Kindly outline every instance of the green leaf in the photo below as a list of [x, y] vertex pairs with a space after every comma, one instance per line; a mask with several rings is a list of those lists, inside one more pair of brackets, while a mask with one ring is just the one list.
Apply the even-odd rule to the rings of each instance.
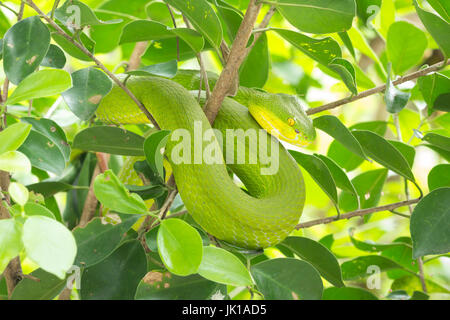
[[397, 113], [401, 111], [407, 104], [411, 96], [411, 94], [407, 92], [403, 92], [397, 89], [393, 84], [391, 80], [391, 66], [389, 63], [388, 70], [388, 74], [385, 93], [384, 96], [384, 100], [386, 104], [387, 111], [391, 113]]
[[20, 225], [16, 223], [14, 219], [4, 219], [0, 221], [0, 273], [2, 273], [12, 259], [19, 255], [23, 248], [22, 239], [21, 241], [22, 231]]
[[177, 74], [178, 68], [178, 64], [176, 60], [172, 60], [167, 62], [166, 62], [143, 67], [136, 70], [125, 72], [128, 74], [136, 76], [150, 76], [154, 75], [168, 78], [172, 78]]
[[74, 189], [74, 186], [71, 185], [66, 183], [55, 181], [45, 181], [34, 184], [28, 185], [27, 184], [27, 188], [31, 191], [41, 194], [44, 198], [48, 198], [60, 192], [63, 192]]
[[41, 216], [45, 216], [52, 219], [56, 220], [56, 218], [52, 211], [41, 205], [33, 202], [29, 202], [24, 205], [24, 210], [27, 216], [36, 216], [34, 215]]
[[270, 68], [270, 55], [269, 51], [267, 35], [266, 34], [262, 34], [251, 51], [242, 64], [239, 70], [239, 75], [240, 85], [243, 86], [253, 88], [262, 88], [268, 80]]
[[12, 173], [29, 173], [31, 170], [31, 165], [30, 161], [23, 153], [16, 151], [9, 151], [0, 155], [0, 170]]
[[71, 232], [62, 224], [50, 218], [42, 216], [31, 216], [26, 221], [23, 227], [22, 241], [23, 241], [27, 257], [39, 265], [42, 269], [55, 275], [61, 279], [66, 278], [66, 272], [72, 267], [76, 254], [77, 249], [75, 240]]
[[255, 265], [251, 268], [251, 272], [259, 290], [263, 294], [265, 299], [270, 300], [317, 300], [321, 299], [323, 290], [323, 284], [319, 274], [316, 269], [307, 262], [291, 258], [279, 258], [264, 261]]
[[137, 300], [223, 300], [227, 294], [226, 286], [208, 280], [198, 275], [192, 275], [184, 277], [180, 277], [169, 273], [168, 272], [164, 273], [154, 271], [147, 274], [145, 278], [141, 282], [138, 287], [135, 298]]
[[340, 58], [342, 54], [339, 44], [335, 40], [330, 37], [319, 39], [311, 38], [307, 36], [297, 32], [289, 30], [283, 29], [274, 28], [270, 29], [277, 33], [286, 40], [309, 57], [327, 67], [335, 58]]
[[414, 176], [408, 163], [401, 153], [381, 136], [368, 130], [355, 130], [351, 132], [358, 140], [362, 146], [366, 154], [374, 160], [387, 168], [408, 179], [413, 182], [415, 181]]
[[143, 150], [144, 138], [136, 134], [117, 127], [103, 126], [98, 126], [86, 129], [78, 133], [75, 137], [72, 146], [75, 149], [79, 149], [94, 152], [101, 152], [113, 154], [133, 156], [143, 156], [144, 154]]
[[93, 68], [85, 68], [72, 73], [73, 86], [62, 94], [62, 96], [73, 113], [82, 120], [87, 121], [94, 115], [101, 101], [112, 89], [112, 83], [108, 76], [100, 70]]
[[420, 91], [424, 99], [427, 104], [428, 110], [428, 115], [430, 115], [436, 110], [445, 111], [449, 112], [450, 108], [448, 96], [450, 91], [450, 78], [440, 73], [433, 73], [433, 74], [421, 77], [418, 79], [418, 83]]
[[54, 96], [66, 90], [71, 87], [72, 83], [70, 76], [66, 71], [55, 69], [45, 69], [33, 73], [21, 81], [21, 82], [8, 99], [7, 103], [11, 105], [22, 101], [45, 97]]
[[336, 185], [334, 181], [330, 171], [324, 162], [320, 158], [306, 154], [301, 153], [293, 150], [289, 150], [289, 152], [293, 157], [311, 176], [314, 180], [328, 196], [332, 200], [335, 205], [337, 210], [338, 199], [337, 194]]
[[15, 182], [11, 182], [9, 186], [8, 191], [13, 201], [23, 207], [28, 201], [29, 195], [28, 189], [23, 185], [19, 183]]
[[[115, 24], [101, 25], [93, 26], [90, 31], [90, 35], [96, 44], [96, 53], [108, 53], [117, 48], [122, 30], [126, 24], [133, 20], [147, 18], [145, 8], [149, 1], [147, 0], [135, 0], [128, 2], [120, 0], [108, 0], [95, 3], [95, 12], [97, 17], [102, 20], [121, 19], [122, 23]], [[132, 47], [124, 48], [123, 53], [128, 56], [131, 52]], [[164, 3], [159, 3], [165, 6], [166, 13], [169, 14], [168, 10]]]
[[162, 221], [157, 234], [157, 241], [159, 254], [164, 264], [169, 271], [177, 275], [184, 276], [196, 273], [198, 270], [202, 260], [203, 252], [202, 240], [197, 230], [182, 220], [178, 219], [168, 219]]
[[387, 140], [390, 144], [396, 148], [404, 157], [408, 163], [411, 169], [413, 166], [416, 152], [414, 148], [406, 143], [394, 140]]
[[302, 31], [310, 33], [319, 34], [338, 32], [342, 32], [351, 28], [353, 19], [356, 14], [356, 6], [354, 0], [329, 1], [327, 0], [276, 0], [277, 9], [293, 26]]
[[250, 286], [253, 284], [250, 273], [240, 260], [233, 254], [223, 249], [215, 247], [204, 247], [202, 260], [198, 272], [202, 276], [207, 279], [216, 282], [228, 285], [241, 286]]
[[[408, 275], [410, 276], [405, 276], [401, 278], [397, 279], [392, 283], [391, 290], [397, 290], [404, 289], [408, 294], [412, 295], [414, 291], [418, 291], [422, 290], [422, 286], [419, 277], [412, 275]], [[431, 280], [425, 279], [425, 282], [429, 293], [450, 293], [449, 289], [442, 286]]]
[[160, 176], [162, 182], [164, 180], [164, 171], [163, 162], [164, 150], [170, 134], [170, 131], [166, 130], [162, 130], [153, 133], [149, 135], [146, 139], [144, 143], [144, 151], [146, 158], [147, 162], [152, 170]]
[[[411, 238], [407, 237], [399, 237], [391, 243], [394, 244], [400, 243], [404, 245], [400, 246], [394, 246], [391, 248], [386, 249], [381, 252], [381, 255], [392, 260], [402, 266], [406, 269], [414, 273], [418, 273], [419, 271], [417, 262], [412, 260], [412, 243]], [[396, 279], [408, 275], [408, 271], [397, 269], [387, 271], [387, 276], [391, 279]]]
[[66, 58], [64, 52], [57, 46], [53, 44], [50, 44], [49, 50], [48, 50], [46, 55], [40, 65], [46, 67], [61, 69], [65, 66], [66, 62]]
[[135, 193], [140, 196], [143, 200], [154, 199], [164, 195], [164, 194], [169, 191], [164, 186], [160, 185], [149, 185], [141, 186], [129, 185], [125, 185], [125, 186], [130, 192]]
[[418, 64], [421, 60], [428, 43], [425, 33], [413, 25], [405, 21], [399, 21], [392, 24], [388, 30], [387, 39], [387, 57], [392, 64], [394, 73], [401, 76], [402, 74]]
[[326, 165], [330, 171], [335, 182], [337, 187], [344, 191], [345, 191], [354, 196], [354, 202], [358, 209], [360, 205], [359, 196], [353, 184], [349, 179], [345, 172], [331, 159], [323, 155], [315, 154], [315, 156], [321, 159]]
[[196, 31], [192, 29], [186, 28], [174, 28], [176, 29], [171, 29], [171, 32], [178, 37], [188, 44], [194, 52], [198, 53], [202, 51], [205, 45], [205, 41], [201, 34]]
[[162, 2], [152, 1], [146, 6], [146, 11], [147, 17], [151, 20], [159, 22], [163, 24], [170, 25], [168, 24], [172, 23], [172, 19], [170, 13], [167, 8], [166, 4]]
[[353, 230], [351, 229], [349, 233], [349, 236], [352, 243], [357, 249], [368, 252], [378, 252], [386, 250], [393, 248], [402, 247], [411, 247], [408, 243], [400, 242], [395, 242], [388, 244], [381, 244], [370, 242], [357, 240], [357, 239], [353, 237]]
[[443, 53], [446, 58], [450, 57], [450, 39], [447, 34], [450, 34], [450, 24], [439, 17], [435, 15], [420, 8], [416, 0], [413, 1], [417, 13], [420, 19], [427, 30], [431, 35], [441, 49]]
[[450, 164], [439, 164], [432, 168], [428, 175], [428, 187], [430, 191], [443, 187], [450, 187]]
[[428, 144], [423, 144], [419, 146], [423, 146], [426, 147], [434, 151], [440, 156], [446, 160], [448, 162], [450, 162], [450, 152], [444, 149], [438, 147], [434, 145]]
[[313, 119], [314, 128], [315, 127], [325, 132], [338, 141], [349, 150], [361, 158], [366, 159], [364, 152], [359, 142], [338, 118], [334, 116], [330, 115], [326, 115]]
[[[80, 60], [85, 61], [92, 61], [90, 57], [83, 52], [77, 47], [67, 39], [56, 31], [52, 31], [51, 34], [52, 39], [68, 54], [73, 57]], [[92, 54], [94, 54], [95, 42], [84, 33], [81, 33], [80, 36], [81, 41], [85, 48]], [[60, 24], [58, 25], [68, 34], [73, 37], [74, 37], [73, 33], [68, 30], [64, 25]], [[54, 30], [50, 25], [50, 29]]]
[[129, 214], [147, 214], [148, 210], [146, 204], [138, 195], [130, 193], [111, 170], [107, 170], [106, 172], [97, 176], [94, 182], [94, 193], [98, 200], [107, 208], [120, 213]]
[[448, 232], [448, 226], [450, 219], [450, 188], [440, 188], [431, 192], [420, 201], [414, 209], [411, 217], [410, 228], [411, 236], [413, 243], [413, 258], [421, 257], [425, 255], [446, 253], [450, 251], [450, 235]]
[[404, 269], [401, 265], [385, 257], [376, 255], [371, 255], [365, 256], [358, 257], [349, 261], [344, 262], [341, 266], [343, 275], [343, 279], [346, 281], [359, 279], [368, 277], [377, 271], [384, 272], [393, 269]]
[[160, 23], [155, 21], [143, 20], [136, 20], [130, 22], [123, 28], [119, 44], [134, 42], [153, 40], [157, 40], [171, 38], [175, 37], [176, 35], [170, 31], [166, 25]]
[[355, 57], [356, 59], [356, 54], [351, 40], [349, 37], [347, 32], [339, 32], [338, 34], [340, 38], [354, 59]]
[[[386, 169], [378, 169], [376, 170], [366, 171], [352, 179], [352, 183], [357, 191], [360, 201], [360, 208], [362, 209], [374, 207], [379, 203], [381, 196], [382, 189], [386, 180], [388, 172]], [[347, 211], [352, 211], [359, 208], [354, 204], [354, 195], [345, 191], [340, 195], [339, 201], [340, 207]]]
[[[20, 21], [14, 25], [8, 30], [3, 39], [3, 65], [5, 73], [8, 78], [12, 83], [18, 85], [24, 79], [36, 70], [44, 58], [49, 48], [50, 42], [50, 33], [48, 29], [38, 16], [33, 16]], [[40, 85], [38, 81], [35, 85]]]
[[206, 0], [196, 0], [194, 5], [191, 0], [186, 1], [184, 0], [166, 0], [165, 2], [182, 12], [192, 24], [196, 30], [202, 34], [214, 47], [218, 48], [222, 40], [222, 27], [219, 19], [214, 10]]
[[327, 66], [332, 70], [338, 74], [352, 94], [356, 95], [358, 93], [356, 81], [356, 74], [355, 69], [352, 64], [348, 61], [344, 59], [340, 58], [336, 58]]
[[145, 252], [140, 242], [136, 240], [125, 242], [104, 260], [84, 270], [81, 282], [80, 296], [82, 300], [130, 300], [134, 299], [139, 282], [145, 275], [147, 271], [147, 264]]
[[27, 139], [18, 150], [24, 153], [29, 158], [32, 165], [42, 170], [47, 170], [61, 176], [66, 164], [64, 154], [60, 148], [49, 138], [45, 135], [32, 129]]
[[430, 132], [430, 133], [425, 134], [425, 135], [422, 139], [422, 140], [430, 143], [431, 144], [447, 151], [450, 151], [450, 138], [445, 136]]
[[0, 132], [0, 155], [6, 152], [11, 151], [15, 151], [21, 146], [28, 136], [31, 129], [31, 125], [24, 123], [18, 122], [8, 127]]
[[[173, 49], [177, 47], [177, 38], [171, 38], [151, 42], [147, 50], [142, 57], [143, 63], [148, 64], [154, 64], [166, 62], [177, 59], [177, 50]], [[186, 42], [179, 38], [179, 51], [180, 61], [191, 59], [196, 57], [196, 52]], [[203, 51], [207, 50], [211, 50], [212, 46], [206, 43]]]
[[379, 300], [375, 295], [368, 291], [360, 288], [350, 287], [337, 288], [335, 287], [331, 287], [324, 290], [322, 300]]
[[32, 125], [32, 130], [36, 131], [47, 137], [48, 139], [52, 141], [54, 145], [58, 147], [63, 155], [65, 160], [69, 163], [70, 159], [71, 149], [68, 143], [66, 135], [62, 128], [58, 124], [52, 120], [44, 118], [39, 119], [27, 117], [22, 117], [21, 121], [28, 123]]
[[335, 256], [324, 246], [318, 242], [312, 240], [304, 237], [287, 237], [280, 245], [289, 249], [299, 257], [304, 260], [312, 264], [321, 275], [323, 277], [332, 284], [337, 287], [341, 287], [345, 286], [342, 280], [342, 275], [340, 266]]
[[443, 19], [448, 23], [450, 23], [450, 4], [448, 1], [444, 0], [427, 0], [428, 3], [432, 6], [434, 10], [436, 10]]
[[[330, 146], [327, 153], [328, 157], [332, 158], [337, 164], [348, 171], [351, 171], [355, 169], [364, 161], [363, 158], [352, 153], [339, 142], [337, 141], [333, 141]], [[371, 122], [367, 122], [359, 123], [349, 128], [350, 130], [357, 129], [371, 130], [381, 135], [384, 135], [387, 129], [387, 123], [383, 121], [375, 121]]]
[[25, 278], [20, 281], [15, 288], [11, 297], [11, 300], [52, 300], [65, 288], [66, 284], [66, 279], [61, 279], [52, 274], [45, 271], [41, 269], [37, 269], [30, 274], [30, 275], [40, 280], [36, 281], [32, 279]]
[[88, 26], [92, 26], [106, 24], [114, 24], [122, 22], [121, 18], [117, 20], [104, 21], [100, 21], [92, 10], [88, 5], [76, 0], [67, 0], [64, 5], [55, 10], [55, 17], [65, 25], [68, 27], [75, 29], [81, 29]]
[[142, 216], [136, 215], [121, 215], [121, 223], [115, 224], [106, 223], [102, 218], [95, 218], [88, 223], [84, 228], [76, 228], [73, 232], [77, 245], [78, 249], [74, 264], [86, 268], [96, 264], [108, 257], [120, 243], [124, 236], [139, 219]]

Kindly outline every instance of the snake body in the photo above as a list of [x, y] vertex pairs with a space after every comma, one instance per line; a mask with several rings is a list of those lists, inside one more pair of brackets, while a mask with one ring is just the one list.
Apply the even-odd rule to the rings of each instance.
[[[267, 167], [256, 150], [252, 151], [247, 139], [245, 145], [247, 153], [257, 152], [257, 164], [228, 164], [228, 168], [235, 173], [246, 187], [245, 191], [234, 182], [227, 170], [227, 165], [219, 163], [174, 163], [171, 155], [178, 142], [169, 139], [165, 149], [165, 153], [169, 161], [182, 199], [188, 211], [197, 223], [209, 233], [219, 239], [236, 246], [249, 249], [258, 249], [268, 247], [279, 243], [293, 230], [301, 215], [305, 200], [305, 189], [302, 174], [297, 164], [279, 142], [268, 134], [258, 135], [258, 141], [270, 151], [273, 143], [279, 147], [279, 169], [275, 174], [262, 175], [260, 170]], [[127, 86], [144, 105], [153, 116], [161, 128], [173, 132], [178, 129], [184, 129], [194, 135], [194, 122], [201, 123], [202, 137], [211, 127], [195, 96], [189, 90], [198, 88], [198, 72], [179, 72], [176, 78], [171, 80], [158, 77], [131, 77], [127, 82]], [[276, 111], [264, 112], [265, 104], [270, 107], [273, 101], [284, 100], [285, 96], [277, 96], [251, 89], [240, 88], [235, 99], [226, 98], [214, 123], [214, 128], [220, 131], [225, 138], [227, 129], [258, 130], [262, 128], [248, 110], [253, 110], [267, 116], [263, 119], [271, 118]], [[148, 119], [123, 90], [116, 86], [112, 90], [102, 101], [97, 111], [97, 116], [102, 122], [115, 124], [148, 123]], [[299, 119], [305, 111], [300, 110], [300, 116], [295, 116], [300, 126], [307, 125], [299, 136], [304, 137], [312, 132], [307, 117]], [[214, 135], [210, 141], [202, 141], [202, 150], [219, 143]], [[194, 159], [194, 139], [191, 143], [191, 159]], [[225, 146], [222, 154], [227, 154]]]

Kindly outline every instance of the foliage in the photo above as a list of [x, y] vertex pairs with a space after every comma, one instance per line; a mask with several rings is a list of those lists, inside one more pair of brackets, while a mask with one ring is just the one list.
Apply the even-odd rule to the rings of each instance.
[[[276, 246], [253, 252], [232, 247], [208, 235], [189, 215], [176, 190], [164, 152], [170, 132], [139, 124], [116, 126], [100, 122], [95, 116], [98, 106], [113, 89], [114, 75], [123, 73], [118, 79], [125, 85], [131, 76], [155, 76], [173, 79], [181, 69], [199, 69], [220, 74], [225, 64], [227, 50], [237, 45], [249, 1], [222, 0], [56, 1], [15, 1], [0, 2], [0, 58], [1, 62], [0, 129], [0, 275], [12, 260], [19, 255], [24, 273], [30, 274], [9, 291], [10, 299], [55, 299], [73, 282], [72, 299], [353, 299], [357, 300], [449, 298], [450, 204], [450, 73], [447, 60], [450, 56], [449, 8], [447, 0], [410, 1], [316, 0], [263, 0], [260, 14], [246, 47], [248, 51], [237, 71], [241, 85], [269, 92], [281, 92], [297, 96], [308, 109], [319, 136], [310, 146], [302, 149], [284, 144], [305, 174], [306, 204], [299, 228]], [[323, 110], [314, 108], [344, 97], [343, 101]], [[132, 170], [125, 172], [131, 157], [139, 157]], [[9, 296], [4, 287], [0, 285], [0, 298]], [[127, 67], [139, 59], [134, 71]], [[38, 11], [49, 13], [45, 20]], [[407, 83], [401, 77], [412, 74]]]

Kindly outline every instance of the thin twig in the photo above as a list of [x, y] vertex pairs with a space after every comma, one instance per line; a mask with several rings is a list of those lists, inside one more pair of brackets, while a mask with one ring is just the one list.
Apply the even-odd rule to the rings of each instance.
[[423, 292], [428, 293], [428, 291], [425, 279], [424, 272], [422, 256], [417, 259], [419, 272], [419, 277], [421, 284]]
[[262, 4], [257, 2], [257, 0], [250, 0], [246, 13], [233, 43], [227, 62], [214, 88], [210, 97], [207, 101], [205, 107], [205, 112], [210, 123], [213, 123], [226, 96], [235, 94], [237, 89], [232, 87], [236, 82], [239, 68], [244, 60], [247, 46], [250, 37], [256, 20], [260, 11]]
[[307, 222], [298, 224], [296, 227], [297, 230], [304, 228], [307, 228], [318, 225], [327, 224], [337, 221], [341, 220], [348, 219], [355, 217], [361, 217], [372, 213], [384, 211], [388, 211], [393, 210], [400, 207], [406, 206], [420, 202], [420, 198], [404, 201], [382, 206], [372, 208], [362, 209], [351, 212], [345, 214], [341, 214], [340, 218], [336, 220], [336, 217], [329, 217], [321, 219], [314, 220]]
[[13, 13], [17, 16], [19, 15], [19, 13], [13, 9], [8, 6], [4, 4], [0, 1], [0, 6], [5, 8]]
[[88, 50], [81, 44], [76, 41], [68, 34], [63, 30], [49, 17], [42, 12], [32, 0], [27, 0], [27, 4], [31, 7], [44, 19], [56, 30], [56, 32], [62, 36], [74, 45], [79, 49], [86, 55], [102, 70], [130, 97], [149, 120], [158, 130], [159, 126], [153, 117], [150, 113], [146, 108], [128, 88], [107, 68]]
[[[205, 84], [206, 99], [208, 100], [210, 96], [210, 89], [208, 77], [206, 69], [203, 60], [201, 52], [198, 52], [196, 55], [198, 63], [200, 67], [200, 73], [201, 77], [200, 81], [198, 97], [198, 100], [200, 100], [200, 97], [202, 89], [203, 83]], [[192, 29], [192, 27], [188, 19], [183, 14], [183, 19], [185, 22], [186, 26], [190, 29]]]
[[[169, 4], [167, 2], [166, 5], [170, 14], [174, 27], [175, 28], [177, 28], [176, 20], [172, 10]], [[176, 37], [177, 53], [177, 61], [180, 61], [180, 41], [178, 36]]]
[[[372, 95], [378, 93], [383, 92], [386, 88], [386, 84], [384, 84], [368, 90], [362, 92], [357, 95], [338, 100], [318, 107], [307, 110], [307, 114], [310, 115], [329, 110], [336, 108], [361, 99]], [[403, 77], [401, 77], [393, 82], [394, 85], [398, 85], [406, 82], [420, 77], [439, 70], [449, 64], [450, 60], [446, 60], [435, 64], [431, 66], [412, 73]]]

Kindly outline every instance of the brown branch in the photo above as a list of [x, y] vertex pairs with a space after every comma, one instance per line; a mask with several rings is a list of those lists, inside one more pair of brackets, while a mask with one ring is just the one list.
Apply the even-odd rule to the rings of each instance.
[[[319, 107], [308, 109], [306, 114], [310, 115], [314, 114], [339, 107], [354, 101], [356, 101], [374, 94], [382, 92], [386, 89], [386, 84], [384, 84], [368, 90], [362, 92], [357, 95], [349, 97], [326, 104]], [[443, 61], [426, 68], [417, 71], [405, 76], [401, 77], [393, 82], [394, 85], [398, 85], [404, 83], [408, 81], [413, 80], [426, 75], [433, 72], [437, 71], [450, 63], [450, 59], [446, 61]]]
[[98, 203], [98, 201], [95, 195], [94, 190], [94, 185], [95, 179], [101, 172], [99, 164], [97, 164], [95, 168], [93, 173], [89, 190], [87, 197], [86, 197], [82, 213], [79, 224], [80, 227], [84, 227], [92, 220], [95, 215], [96, 210]]
[[158, 125], [153, 117], [146, 108], [128, 88], [107, 68], [88, 50], [81, 44], [76, 41], [68, 34], [55, 23], [54, 20], [49, 17], [42, 12], [32, 0], [26, 0], [28, 5], [32, 8], [44, 19], [56, 30], [56, 32], [62, 36], [74, 45], [79, 49], [86, 55], [102, 70], [131, 98], [154, 126], [159, 129]]
[[233, 88], [233, 84], [236, 84], [239, 68], [244, 60], [247, 46], [250, 37], [256, 20], [260, 11], [262, 4], [257, 2], [257, 0], [250, 0], [250, 2], [242, 22], [232, 46], [227, 62], [218, 80], [210, 97], [207, 101], [205, 108], [206, 115], [211, 124], [213, 123], [224, 100], [227, 95], [234, 95], [237, 88]]
[[105, 172], [108, 168], [108, 163], [110, 155], [102, 153], [96, 153], [97, 159], [97, 164], [92, 175], [91, 182], [88, 194], [86, 198], [79, 224], [80, 227], [84, 227], [94, 218], [98, 203], [97, 199], [94, 192], [94, 184], [96, 177], [100, 174]]
[[341, 220], [348, 219], [355, 217], [361, 217], [373, 213], [384, 211], [388, 211], [393, 210], [400, 207], [406, 206], [420, 202], [420, 198], [416, 198], [418, 199], [409, 200], [372, 208], [362, 209], [351, 212], [345, 214], [341, 214], [339, 218], [333, 217], [329, 217], [321, 219], [314, 220], [307, 222], [298, 224], [296, 227], [297, 230], [304, 228], [308, 228], [313, 226], [332, 223], [333, 222]]
[[147, 47], [148, 43], [148, 41], [137, 42], [132, 53], [130, 59], [128, 63], [127, 71], [130, 71], [138, 69], [141, 63], [141, 58], [145, 51]]
[[[272, 6], [266, 14], [262, 21], [258, 27], [258, 29], [263, 29], [267, 28], [271, 19], [275, 13], [276, 11], [276, 7], [274, 6]], [[256, 44], [259, 39], [262, 35], [262, 32], [259, 32], [254, 35], [254, 39], [252, 43], [247, 49], [246, 55], [248, 55]]]
[[[23, 274], [21, 266], [21, 262], [19, 257], [15, 257], [15, 258], [11, 260], [6, 268], [3, 273], [7, 285], [8, 297], [12, 297], [11, 296], [14, 290], [17, 285], [23, 278]], [[8, 172], [0, 171], [0, 194], [4, 200], [0, 198], [0, 219], [7, 219], [11, 218], [10, 214], [7, 208], [3, 204], [3, 200], [9, 205], [11, 204], [9, 194], [3, 194], [2, 190], [3, 191], [7, 191], [9, 187], [10, 183], [10, 175]], [[9, 83], [9, 79], [6, 77], [3, 86], [3, 93], [0, 98], [1, 102], [5, 103], [8, 97]], [[20, 5], [19, 11], [17, 15], [17, 22], [22, 21], [25, 3], [23, 0]], [[3, 117], [3, 126], [0, 125], [0, 132], [7, 127], [6, 115], [7, 111], [6, 105], [5, 104], [4, 114], [0, 115]]]

